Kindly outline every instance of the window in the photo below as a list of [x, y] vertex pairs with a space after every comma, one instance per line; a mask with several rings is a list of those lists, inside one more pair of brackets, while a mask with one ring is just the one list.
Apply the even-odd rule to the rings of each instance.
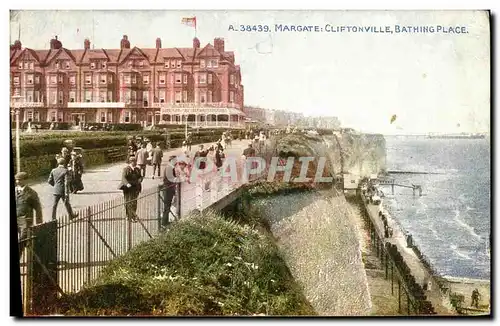
[[35, 84], [40, 84], [40, 76], [35, 76]]
[[76, 92], [74, 91], [70, 91], [69, 94], [69, 102], [75, 102], [76, 100]]
[[76, 83], [76, 77], [75, 75], [71, 75], [69, 78], [69, 82], [71, 85], [75, 85]]
[[13, 84], [15, 85], [19, 85], [20, 83], [20, 77], [18, 76], [14, 76], [13, 79]]
[[131, 59], [129, 62], [129, 67], [132, 67], [133, 66], [133, 62]]
[[107, 97], [107, 101], [110, 102], [114, 101], [113, 100], [113, 93], [112, 91], [108, 91]]
[[107, 65], [106, 61], [102, 61], [101, 63], [101, 67], [104, 69], [106, 69]]
[[100, 78], [101, 82], [101, 84], [106, 84], [107, 82], [107, 75], [105, 74], [101, 74]]
[[175, 83], [178, 84], [182, 83], [182, 74], [175, 74]]
[[130, 84], [131, 82], [131, 76], [127, 74], [128, 75], [124, 75], [124, 83], [126, 84]]
[[19, 62], [18, 69], [23, 69], [23, 62]]
[[68, 61], [65, 62], [65, 67], [66, 69], [70, 69], [70, 62]]
[[206, 101], [206, 91], [202, 90], [200, 93], [200, 101], [201, 103], [205, 103]]
[[235, 74], [231, 74], [230, 77], [230, 84], [233, 85], [234, 83], [234, 78], [235, 80], [234, 75]]
[[113, 82], [113, 77], [114, 76], [110, 75], [108, 77], [108, 84], [112, 84]]
[[144, 65], [144, 61], [142, 60], [140, 61], [139, 62], [139, 66], [141, 69]]
[[211, 103], [212, 101], [213, 103], [213, 96], [212, 91], [208, 91], [208, 97], [207, 102]]
[[143, 105], [144, 107], [148, 107], [149, 101], [149, 92], [147, 91], [143, 91], [143, 96], [142, 94], [143, 101]]
[[213, 78], [212, 74], [208, 74], [208, 84], [212, 84], [212, 78]]
[[85, 84], [90, 85], [92, 82], [92, 75], [90, 74], [86, 74], [85, 77]]
[[218, 67], [218, 59], [212, 59], [211, 62], [212, 67], [214, 68]]
[[160, 90], [159, 93], [159, 97], [160, 103], [165, 103], [165, 92], [164, 90]]
[[183, 83], [186, 84], [187, 84], [188, 78], [187, 74], [184, 74], [183, 77]]
[[99, 101], [102, 103], [106, 102], [106, 91], [103, 91], [99, 93]]
[[182, 101], [184, 102], [187, 102], [187, 92], [186, 90], [182, 92], [182, 99], [183, 97]]
[[29, 67], [30, 70], [34, 70], [34, 62], [30, 62]]
[[203, 60], [200, 60], [200, 68], [205, 68], [205, 60], [201, 59]]
[[212, 62], [209, 58], [209, 61], [208, 59], [206, 64], [208, 68], [211, 68], [212, 66]]
[[165, 84], [165, 74], [163, 73], [162, 72], [159, 76], [159, 83], [161, 84]]
[[41, 102], [40, 95], [40, 91], [35, 91], [34, 94], [34, 102]]
[[105, 123], [106, 121], [106, 112], [101, 111], [100, 114], [100, 119], [101, 123]]
[[54, 111], [53, 110], [50, 114], [50, 121], [55, 122], [56, 120], [56, 112]]
[[136, 92], [137, 91], [133, 90], [131, 92], [131, 101], [135, 103], [137, 99]]
[[131, 92], [130, 90], [126, 90], [124, 94], [125, 98], [125, 103], [130, 104], [131, 102]]
[[132, 76], [132, 84], [136, 84], [137, 80], [136, 76], [137, 77], [135, 74], [132, 74], [131, 78]]
[[181, 68], [182, 66], [182, 60], [177, 60], [176, 64], [177, 63], [176, 67], [177, 65], [177, 68]]
[[206, 84], [206, 80], [207, 76], [206, 74], [200, 74], [199, 77], [199, 84]]
[[58, 83], [61, 84], [63, 83], [63, 75], [58, 75]]
[[232, 91], [230, 91], [229, 96], [229, 102], [233, 103], [234, 101], [234, 92]]
[[26, 116], [27, 120], [31, 122], [32, 120], [33, 122], [33, 111], [31, 110], [27, 110], [26, 112]]
[[165, 60], [164, 66], [167, 70], [170, 66], [169, 63], [169, 60]]
[[171, 60], [170, 63], [171, 68], [175, 68], [175, 60]]
[[14, 96], [20, 96], [20, 88], [15, 88], [14, 91]]
[[39, 122], [40, 120], [40, 113], [37, 111], [35, 111], [34, 114], [34, 120], [35, 122]]
[[149, 75], [143, 75], [143, 84], [149, 84]]
[[57, 76], [55, 75], [51, 75], [50, 78], [50, 83], [52, 84], [56, 84], [57, 82]]
[[124, 121], [125, 123], [129, 123], [130, 121], [130, 111], [125, 111], [124, 114]]
[[29, 90], [31, 91], [26, 91], [26, 102], [33, 102], [33, 91]]
[[181, 97], [182, 93], [180, 91], [176, 91], [175, 94], [175, 103], [181, 103], [181, 99], [182, 101]]
[[24, 62], [24, 69], [27, 69], [25, 70], [29, 69], [29, 62]]
[[63, 92], [61, 91], [59, 91], [59, 95], [58, 100], [59, 100], [59, 104], [63, 104]]
[[51, 103], [53, 104], [57, 104], [57, 92], [55, 91], [51, 91], [50, 93]]
[[32, 74], [28, 74], [27, 76], [26, 74], [27, 80], [27, 84], [33, 84], [33, 76]]
[[57, 60], [55, 63], [55, 68], [58, 69], [60, 68], [60, 64]]
[[90, 65], [90, 69], [95, 69], [96, 67], [96, 66], [95, 62], [91, 62]]
[[85, 102], [91, 102], [91, 96], [92, 98], [91, 92], [90, 90], [85, 90]]

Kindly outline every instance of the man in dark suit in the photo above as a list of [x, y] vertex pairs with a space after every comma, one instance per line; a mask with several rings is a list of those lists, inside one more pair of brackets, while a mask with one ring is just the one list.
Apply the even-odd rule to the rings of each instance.
[[138, 219], [136, 212], [137, 208], [137, 199], [142, 189], [141, 183], [143, 179], [141, 171], [137, 166], [137, 162], [135, 157], [129, 157], [129, 164], [123, 170], [122, 175], [122, 179], [119, 188], [123, 191], [125, 203], [126, 215], [130, 220], [135, 221]]
[[27, 237], [27, 229], [33, 225], [33, 220], [34, 216], [33, 211], [35, 212], [35, 221], [37, 225], [43, 223], [42, 210], [41, 204], [37, 193], [30, 187], [26, 184], [27, 174], [24, 172], [20, 172], [15, 175], [16, 188], [15, 186], [16, 196], [15, 195], [16, 204], [16, 212], [18, 233], [20, 242], [19, 243], [19, 256], [21, 256], [27, 244], [25, 240]]
[[153, 172], [152, 179], [154, 179], [156, 170], [157, 170], [158, 177], [160, 177], [160, 169], [162, 161], [163, 153], [163, 152], [160, 146], [160, 143], [157, 143], [155, 148], [152, 151], [152, 158]]
[[58, 202], [62, 199], [68, 213], [70, 219], [76, 218], [79, 214], [74, 214], [71, 207], [69, 199], [70, 185], [69, 185], [71, 177], [68, 170], [65, 166], [67, 161], [62, 157], [57, 160], [58, 166], [50, 172], [48, 183], [53, 187], [53, 191], [54, 199], [52, 211], [52, 220], [56, 220]]
[[178, 182], [177, 173], [175, 165], [176, 156], [170, 156], [166, 166], [163, 174], [163, 178], [164, 190], [163, 189], [164, 206], [161, 223], [162, 227], [166, 227], [169, 221], [169, 216], [171, 208], [172, 201], [175, 195]]

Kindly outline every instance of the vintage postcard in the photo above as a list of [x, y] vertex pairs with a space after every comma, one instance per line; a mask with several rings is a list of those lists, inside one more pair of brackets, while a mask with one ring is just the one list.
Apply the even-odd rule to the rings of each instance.
[[16, 198], [12, 222], [11, 253], [18, 274], [11, 274], [12, 316], [400, 316], [490, 316], [491, 241], [490, 44], [490, 12], [482, 10], [442, 11], [310, 11], [12, 10], [10, 14], [10, 112], [12, 136], [12, 195]]

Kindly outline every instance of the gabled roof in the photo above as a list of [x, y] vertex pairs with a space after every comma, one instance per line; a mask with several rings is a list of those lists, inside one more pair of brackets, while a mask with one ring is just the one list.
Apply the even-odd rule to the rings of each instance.
[[211, 44], [209, 43], [196, 55], [200, 57], [209, 56], [221, 56], [221, 53], [215, 49], [215, 47]]
[[150, 62], [153, 63], [155, 60], [159, 49], [155, 48], [148, 48], [146, 49], [142, 49], [142, 52], [148, 57]]
[[39, 63], [43, 62], [42, 61], [36, 51], [32, 49], [28, 48], [23, 48], [25, 49], [15, 51], [12, 55], [11, 59], [11, 63], [15, 63], [18, 59], [27, 53], [28, 53]]
[[55, 50], [51, 50], [45, 63], [48, 64], [52, 62], [55, 58], [65, 54], [72, 60], [76, 63], [75, 57], [74, 56], [71, 51], [65, 48], [60, 48], [62, 49]]
[[39, 59], [39, 62], [45, 62], [50, 51], [51, 50], [35, 50], [36, 53]]
[[165, 58], [184, 58], [184, 57], [180, 51], [176, 48], [161, 48], [159, 50], [156, 58], [157, 62], [165, 62]]
[[73, 50], [71, 51], [75, 59], [76, 63], [80, 63], [82, 60], [86, 50], [78, 49], [80, 50]]
[[153, 59], [155, 58], [150, 58], [143, 50], [137, 47], [135, 47], [131, 49], [123, 49], [122, 53], [119, 60], [121, 64], [122, 63], [133, 53], [137, 53], [138, 54], [149, 61], [155, 60]]
[[100, 59], [108, 59], [108, 57], [104, 51], [103, 49], [94, 49], [90, 50], [90, 49], [85, 51], [81, 60], [82, 63], [87, 63], [91, 61], [89, 60]]
[[103, 50], [107, 55], [111, 63], [117, 63], [121, 52], [121, 49], [103, 49]]

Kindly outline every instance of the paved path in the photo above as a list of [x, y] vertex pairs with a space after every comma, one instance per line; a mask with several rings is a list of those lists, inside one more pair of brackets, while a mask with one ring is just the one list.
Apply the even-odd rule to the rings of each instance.
[[[77, 194], [70, 195], [70, 201], [75, 212], [86, 207], [114, 199], [123, 197], [122, 192], [117, 189], [121, 179], [122, 170], [125, 165], [124, 163], [115, 163], [86, 170], [82, 178], [85, 189]], [[52, 188], [47, 182], [39, 182], [30, 186], [39, 194], [43, 210], [43, 217], [44, 221], [51, 221], [53, 199]], [[152, 166], [148, 166], [146, 171], [147, 175], [143, 182], [143, 193], [161, 184], [161, 179], [151, 179]], [[249, 141], [242, 141], [233, 141], [232, 146], [225, 151], [227, 156], [234, 156], [239, 157]], [[187, 201], [195, 197], [195, 185], [191, 184], [183, 188], [183, 198]], [[183, 153], [180, 148], [164, 151], [164, 158], [161, 169], [162, 173], [167, 161], [168, 156]], [[61, 201], [58, 206], [57, 217], [67, 215], [64, 205]], [[199, 145], [194, 145], [192, 148], [193, 155]], [[211, 194], [205, 194], [207, 198]]]

